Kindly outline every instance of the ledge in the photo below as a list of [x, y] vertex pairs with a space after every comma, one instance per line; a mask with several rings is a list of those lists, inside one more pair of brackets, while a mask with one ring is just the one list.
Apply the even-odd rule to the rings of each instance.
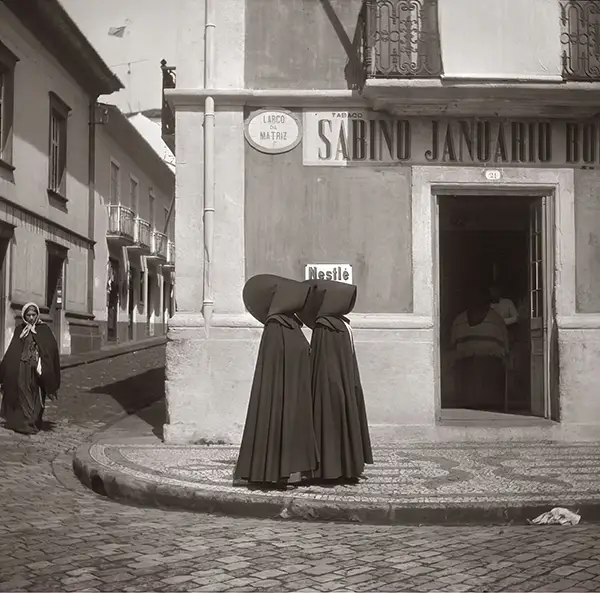
[[222, 106], [240, 106], [272, 107], [284, 105], [289, 108], [298, 107], [322, 107], [324, 102], [331, 102], [337, 110], [347, 107], [367, 107], [367, 103], [359, 92], [345, 89], [333, 90], [239, 89], [165, 89], [165, 96], [172, 109], [191, 107], [204, 107], [204, 102], [207, 97], [213, 98], [216, 104]]
[[0, 158], [0, 169], [4, 169], [10, 173], [14, 172], [16, 168], [11, 164]]
[[582, 313], [569, 316], [561, 316], [557, 318], [557, 323], [559, 330], [600, 330], [600, 313], [597, 314]]
[[[353, 329], [368, 330], [430, 330], [434, 328], [434, 318], [409, 313], [397, 314], [371, 314], [357, 313], [348, 315]], [[248, 313], [238, 313], [236, 314], [213, 314], [210, 325], [213, 328], [247, 328], [251, 329], [264, 327]], [[178, 313], [169, 320], [169, 330], [178, 330], [204, 328], [206, 324], [204, 316], [200, 313]]]
[[47, 189], [47, 193], [49, 197], [50, 198], [64, 205], [66, 205], [67, 204], [69, 200], [64, 196], [58, 192], [54, 190], [50, 189]]

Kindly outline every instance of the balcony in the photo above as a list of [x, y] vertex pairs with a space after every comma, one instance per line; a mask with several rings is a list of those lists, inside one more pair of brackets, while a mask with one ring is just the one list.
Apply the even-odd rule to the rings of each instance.
[[168, 66], [166, 60], [161, 60], [162, 82], [162, 103], [161, 116], [162, 136], [164, 141], [173, 153], [175, 153], [175, 116], [165, 97], [165, 89], [174, 89], [176, 86], [176, 80], [175, 67]]
[[169, 239], [167, 242], [167, 252], [166, 261], [163, 265], [163, 269], [168, 270], [173, 270], [175, 265], [175, 243]]
[[131, 243], [134, 239], [134, 220], [135, 218], [133, 210], [121, 205], [108, 205], [108, 221], [107, 238], [115, 240], [124, 244]]
[[143, 249], [150, 249], [151, 244], [151, 240], [152, 228], [150, 223], [136, 216], [134, 227], [134, 241], [135, 245]]
[[152, 233], [152, 239], [151, 252], [152, 256], [153, 256], [167, 260], [168, 250], [168, 238], [165, 234], [155, 230]]
[[363, 40], [363, 62], [366, 78], [394, 78], [403, 77], [424, 78], [439, 77], [442, 73], [442, 65], [440, 49], [440, 41], [437, 18], [437, 0], [366, 0], [359, 15], [359, 27]]
[[[372, 109], [400, 118], [413, 117], [470, 117], [547, 118], [594, 117], [598, 112], [596, 84], [600, 83], [600, 0], [552, 0], [528, 0], [521, 3], [490, 3], [490, 9], [473, 11], [468, 30], [458, 29], [461, 16], [437, 0], [364, 0], [357, 25], [356, 62], [360, 65], [357, 86]], [[461, 0], [460, 7], [478, 6], [481, 0]], [[536, 23], [538, 28], [533, 32], [530, 23]]]
[[600, 81], [600, 0], [560, 0], [560, 6], [562, 60], [563, 76], [566, 80], [577, 81]]

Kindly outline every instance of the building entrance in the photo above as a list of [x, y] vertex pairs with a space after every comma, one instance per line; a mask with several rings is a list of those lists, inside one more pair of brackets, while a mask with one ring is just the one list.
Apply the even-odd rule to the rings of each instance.
[[[439, 196], [438, 201], [439, 223], [439, 248], [441, 409], [465, 409], [534, 416], [558, 419], [555, 334], [553, 304], [554, 276], [553, 246], [551, 241], [553, 225], [552, 199], [544, 197], [504, 196]], [[472, 314], [467, 319], [463, 313], [484, 296], [504, 319], [506, 330], [490, 325], [487, 331]], [[508, 340], [508, 355], [498, 360], [497, 343], [505, 332]]]

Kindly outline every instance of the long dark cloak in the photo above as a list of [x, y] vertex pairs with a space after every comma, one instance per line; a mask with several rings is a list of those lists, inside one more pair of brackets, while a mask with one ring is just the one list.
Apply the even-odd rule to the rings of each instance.
[[[20, 324], [16, 329], [10, 344], [0, 364], [0, 380], [3, 392], [2, 404], [0, 415], [9, 421], [11, 414], [19, 418], [23, 415], [23, 421], [29, 423], [40, 420], [42, 411], [35, 409], [34, 414], [36, 418], [26, 418], [23, 412], [27, 409], [32, 409], [31, 402], [21, 402], [24, 381], [21, 356], [25, 342], [20, 336], [25, 324]], [[35, 325], [36, 333], [29, 334], [37, 345], [42, 364], [42, 376], [35, 378], [41, 389], [41, 401], [42, 409], [47, 394], [56, 394], [60, 386], [60, 357], [57, 343], [49, 327], [42, 323]], [[21, 389], [18, 388], [21, 380]]]
[[320, 455], [320, 465], [313, 477], [322, 479], [352, 479], [360, 477], [363, 473], [365, 464], [373, 463], [372, 451], [363, 391], [351, 334], [346, 326], [347, 320], [343, 315], [350, 311], [354, 305], [356, 286], [316, 281], [312, 289], [325, 289], [325, 298], [319, 310], [310, 312], [306, 309], [298, 315], [313, 329], [311, 344], [311, 383], [315, 432]]
[[259, 349], [242, 440], [233, 478], [258, 483], [282, 483], [289, 479], [291, 474], [312, 472], [318, 465], [318, 455], [313, 427], [310, 370], [309, 345], [293, 312], [303, 306], [309, 292], [308, 288], [297, 282], [266, 275], [252, 279], [247, 283], [244, 293], [244, 300], [249, 311], [265, 325]]

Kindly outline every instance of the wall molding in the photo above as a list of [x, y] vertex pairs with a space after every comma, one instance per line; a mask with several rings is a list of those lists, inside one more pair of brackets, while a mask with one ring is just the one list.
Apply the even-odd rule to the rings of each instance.
[[218, 107], [248, 106], [265, 107], [279, 107], [283, 105], [288, 108], [301, 107], [322, 107], [330, 103], [338, 110], [342, 108], [367, 108], [369, 104], [358, 91], [341, 89], [337, 90], [284, 90], [274, 89], [270, 90], [256, 89], [165, 89], [165, 96], [171, 107], [175, 110], [183, 110], [187, 109], [203, 111], [206, 97], [212, 97]]
[[[435, 321], [430, 317], [411, 314], [372, 314], [357, 313], [348, 315], [352, 328], [363, 330], [433, 330]], [[211, 320], [211, 328], [250, 329], [262, 328], [263, 324], [259, 322], [248, 313], [232, 314], [224, 314], [214, 313]], [[200, 329], [205, 327], [205, 321], [202, 313], [178, 313], [169, 320], [169, 329], [177, 330], [192, 329]]]
[[74, 245], [83, 248], [88, 249], [94, 246], [96, 242], [57, 223], [46, 217], [36, 213], [12, 201], [0, 196], [0, 217], [2, 221], [16, 228], [23, 228], [43, 235], [46, 239], [66, 248]]

